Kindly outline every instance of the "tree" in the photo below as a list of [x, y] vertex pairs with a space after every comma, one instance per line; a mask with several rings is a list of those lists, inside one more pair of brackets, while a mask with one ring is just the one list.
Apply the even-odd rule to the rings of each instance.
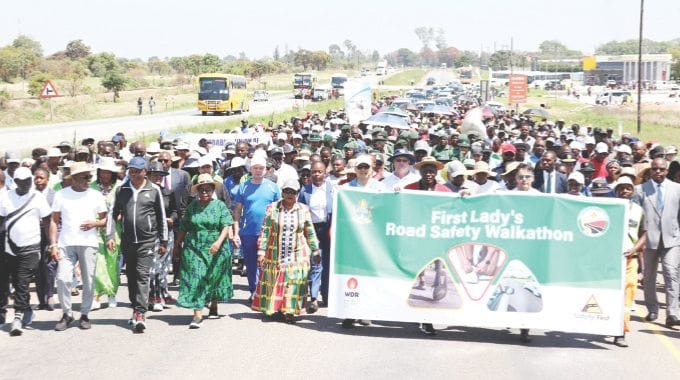
[[376, 50], [374, 50], [371, 55], [371, 61], [374, 62], [378, 62], [380, 59], [380, 53]]
[[51, 78], [45, 73], [37, 73], [32, 75], [28, 86], [28, 93], [33, 96], [38, 96], [42, 90], [45, 84]]
[[310, 64], [317, 70], [324, 70], [327, 66], [329, 62], [330, 64], [331, 58], [327, 52], [319, 50], [320, 51], [315, 51], [311, 53], [310, 58]]
[[436, 64], [436, 56], [433, 50], [426, 46], [424, 46], [421, 50], [420, 52], [421, 62], [426, 65], [432, 66]]
[[64, 53], [66, 56], [72, 60], [76, 60], [87, 57], [91, 54], [90, 47], [84, 43], [81, 39], [71, 41], [66, 45], [66, 49]]
[[489, 56], [489, 65], [495, 70], [505, 70], [509, 69], [510, 65], [510, 50], [498, 50]]
[[390, 54], [390, 62], [395, 65], [406, 66], [416, 66], [419, 62], [419, 58], [417, 54], [410, 50], [406, 48], [401, 48], [396, 51]]
[[18, 37], [13, 40], [12, 46], [19, 49], [23, 49], [29, 51], [33, 55], [37, 57], [42, 57], [43, 53], [41, 44], [37, 41], [27, 36], [23, 35], [19, 35]]
[[65, 75], [65, 79], [67, 79], [67, 91], [70, 96], [74, 97], [80, 92], [82, 85], [83, 80], [86, 75], [86, 68], [81, 62], [77, 61], [72, 61], [68, 66], [69, 72]]
[[304, 71], [306, 71], [308, 67], [312, 65], [312, 52], [309, 51], [304, 49], [299, 49], [298, 51], [293, 54], [293, 61], [296, 66], [302, 66]]
[[671, 66], [671, 71], [670, 75], [671, 79], [676, 80], [680, 80], [680, 47], [676, 48], [670, 48], [668, 49], [668, 53], [672, 54], [673, 60], [673, 62]]
[[474, 64], [478, 64], [480, 61], [480, 56], [475, 52], [465, 50], [467, 51], [463, 51], [457, 59], [455, 65], [455, 67], [460, 67], [469, 66]]
[[277, 61], [280, 59], [280, 54], [278, 45], [277, 45], [274, 50], [273, 54], [273, 58], [276, 62]]
[[443, 28], [438, 28], [436, 32], [436, 36], [434, 37], [435, 43], [435, 47], [439, 50], [445, 49], [447, 47], [447, 43], [445, 35], [445, 32]]
[[539, 46], [539, 54], [542, 58], [547, 59], [553, 59], [557, 57], [564, 58], [579, 58], [583, 56], [583, 52], [568, 49], [565, 45], [560, 42], [556, 40], [547, 40], [542, 42]]
[[202, 61], [201, 73], [212, 72], [218, 72], [222, 71], [223, 66], [221, 61], [219, 57], [213, 54], [208, 53], [203, 56]]
[[114, 104], [119, 97], [119, 92], [124, 90], [127, 82], [127, 78], [118, 70], [112, 70], [105, 73], [102, 82], [102, 86], [109, 91], [113, 91], [114, 95], [113, 99]]
[[22, 53], [20, 49], [12, 46], [7, 46], [0, 49], [0, 79], [6, 82], [11, 82], [21, 74], [22, 68]]
[[462, 54], [459, 50], [454, 47], [447, 47], [449, 48], [442, 49], [437, 52], [437, 58], [439, 63], [446, 63], [448, 67], [455, 67], [458, 57]]
[[422, 26], [415, 29], [414, 32], [420, 40], [424, 48], [429, 46], [429, 45], [434, 38], [434, 29], [431, 27], [424, 27]]
[[118, 70], [121, 66], [120, 62], [116, 58], [116, 57], [113, 53], [103, 52], [98, 54], [87, 57], [87, 66], [93, 76], [98, 77], [103, 77], [106, 73], [111, 71]]

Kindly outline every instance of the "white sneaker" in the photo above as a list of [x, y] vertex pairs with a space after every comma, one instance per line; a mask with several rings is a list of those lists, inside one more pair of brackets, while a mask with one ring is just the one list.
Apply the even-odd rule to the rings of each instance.
[[155, 312], [159, 312], [164, 310], [163, 305], [160, 303], [154, 303], [153, 306], [153, 311]]
[[113, 308], [117, 307], [117, 304], [115, 296], [109, 296], [108, 299], [108, 306], [109, 308]]
[[101, 309], [101, 303], [99, 301], [95, 300], [93, 300], [91, 308], [91, 310], [96, 310]]

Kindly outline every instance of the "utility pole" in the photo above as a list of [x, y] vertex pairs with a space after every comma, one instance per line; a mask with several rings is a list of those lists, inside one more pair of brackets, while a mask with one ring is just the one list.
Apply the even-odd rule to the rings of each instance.
[[637, 134], [639, 135], [641, 131], [641, 104], [642, 82], [642, 51], [643, 29], [644, 2], [645, 0], [640, 0], [640, 10], [639, 33], [638, 57], [637, 94]]

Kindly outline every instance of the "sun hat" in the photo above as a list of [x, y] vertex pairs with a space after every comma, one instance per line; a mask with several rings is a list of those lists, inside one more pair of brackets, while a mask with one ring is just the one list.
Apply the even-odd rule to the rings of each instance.
[[477, 161], [474, 166], [473, 173], [473, 174], [477, 175], [475, 174], [485, 173], [490, 176], [495, 176], [495, 173], [490, 171], [488, 163], [484, 161]]
[[163, 164], [159, 162], [155, 161], [150, 163], [146, 172], [150, 175], [156, 174], [154, 175], [167, 176], [169, 173], [164, 168]]
[[192, 187], [192, 193], [196, 193], [199, 186], [204, 185], [210, 185], [214, 188], [216, 187], [216, 183], [215, 182], [210, 174], [204, 173], [206, 174], [200, 174], [197, 178], [197, 182]]
[[466, 176], [470, 174], [461, 161], [456, 160], [448, 163], [446, 166], [448, 174], [449, 177], [452, 178], [463, 175], [465, 175]]
[[92, 172], [93, 168], [88, 163], [84, 162], [73, 162], [68, 166], [69, 168], [69, 172], [71, 176], [86, 172]]
[[444, 168], [444, 166], [442, 162], [435, 160], [437, 159], [431, 156], [426, 156], [419, 162], [414, 165], [415, 168], [419, 170], [424, 166], [427, 165], [434, 165], [438, 171]]
[[116, 164], [115, 159], [112, 157], [101, 157], [96, 169], [108, 171], [115, 173], [119, 172], [121, 168], [120, 166]]

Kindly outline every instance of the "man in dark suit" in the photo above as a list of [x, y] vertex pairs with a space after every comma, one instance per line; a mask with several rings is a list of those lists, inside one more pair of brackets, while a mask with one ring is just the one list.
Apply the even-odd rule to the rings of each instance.
[[[189, 201], [191, 186], [191, 182], [189, 174], [183, 170], [171, 167], [172, 161], [172, 154], [167, 151], [160, 152], [157, 160], [163, 165], [163, 169], [170, 173], [163, 178], [164, 184], [164, 188], [172, 191], [174, 197], [178, 215], [178, 220], [182, 220]], [[174, 279], [173, 284], [177, 284], [180, 266], [179, 255], [174, 254], [172, 259]], [[175, 235], [178, 233], [179, 223], [173, 225], [173, 231]], [[172, 304], [173, 300], [170, 297], [166, 298], [166, 304]]]
[[544, 153], [534, 170], [534, 176], [535, 178], [532, 187], [544, 193], [567, 193], [567, 177], [562, 173], [555, 170], [555, 165], [557, 158], [556, 153], [551, 150], [543, 152]]
[[656, 294], [656, 276], [659, 259], [661, 260], [665, 286], [667, 309], [666, 327], [670, 328], [680, 325], [679, 312], [680, 280], [680, 184], [667, 180], [668, 162], [663, 158], [655, 158], [651, 165], [651, 179], [637, 187], [637, 191], [639, 203], [642, 207], [645, 215], [644, 228], [647, 234], [647, 238], [644, 256], [644, 293], [646, 306], [648, 310], [647, 321], [652, 321], [658, 318], [658, 302]]

